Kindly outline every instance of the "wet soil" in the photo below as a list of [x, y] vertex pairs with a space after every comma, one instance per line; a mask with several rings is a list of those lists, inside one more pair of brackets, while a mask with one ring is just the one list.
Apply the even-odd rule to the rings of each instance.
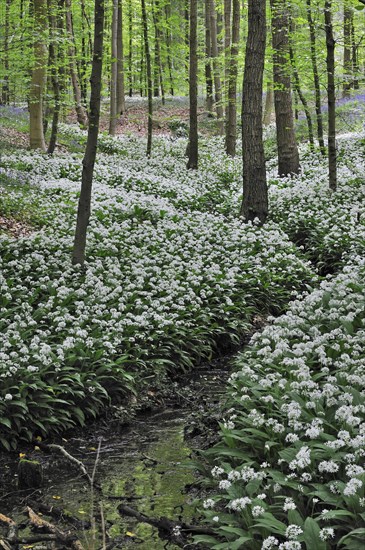
[[[140, 414], [127, 425], [117, 418], [105, 419], [79, 432], [75, 432], [57, 442], [85, 465], [90, 474], [96, 469], [96, 486], [93, 491], [75, 467], [62, 457], [46, 454], [35, 446], [19, 450], [29, 458], [41, 462], [44, 474], [43, 486], [38, 490], [18, 491], [17, 485], [18, 454], [0, 454], [0, 512], [11, 518], [22, 528], [19, 532], [25, 537], [30, 535], [25, 509], [26, 505], [43, 514], [43, 518], [64, 530], [72, 530], [86, 549], [103, 549], [102, 538], [103, 530], [111, 549], [138, 548], [142, 550], [161, 550], [166, 547], [172, 550], [181, 547], [160, 538], [156, 528], [129, 517], [123, 517], [118, 511], [118, 504], [127, 505], [141, 513], [158, 518], [164, 516], [178, 522], [199, 523], [194, 504], [196, 496], [204, 496], [204, 490], [200, 488], [190, 459], [193, 447], [200, 448], [210, 445], [214, 439], [228, 372], [227, 360], [224, 359], [196, 371], [194, 375], [171, 384], [170, 398], [160, 408]], [[68, 547], [52, 543], [37, 543], [32, 545], [19, 545], [19, 549], [32, 548], [36, 550]], [[0, 522], [0, 538], [6, 536], [7, 527]]]

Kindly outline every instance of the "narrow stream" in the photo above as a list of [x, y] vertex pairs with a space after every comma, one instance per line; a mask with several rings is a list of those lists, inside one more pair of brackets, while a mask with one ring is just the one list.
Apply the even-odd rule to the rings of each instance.
[[[64, 515], [73, 517], [86, 524], [76, 531], [85, 549], [98, 549], [102, 547], [100, 520], [100, 499], [109, 539], [118, 541], [114, 548], [138, 548], [142, 550], [161, 550], [166, 548], [166, 541], [161, 540], [156, 529], [145, 523], [139, 523], [133, 518], [121, 517], [117, 509], [120, 502], [147, 515], [156, 517], [165, 516], [177, 521], [192, 522], [194, 514], [193, 497], [184, 491], [186, 486], [194, 482], [194, 473], [187, 463], [192, 450], [185, 443], [184, 433], [194, 420], [194, 416], [201, 408], [208, 416], [210, 407], [216, 407], [225, 384], [227, 371], [214, 369], [201, 371], [186, 387], [178, 388], [186, 397], [185, 407], [169, 408], [157, 413], [137, 417], [128, 428], [113, 421], [112, 425], [84, 434], [80, 437], [72, 437], [62, 443], [69, 453], [83, 462], [91, 474], [94, 467], [99, 438], [102, 442], [96, 469], [98, 482], [101, 486], [102, 496], [95, 491], [93, 504], [89, 484], [63, 458], [47, 457], [40, 451], [31, 451], [31, 458], [40, 460], [44, 467], [44, 482], [40, 494], [29, 497], [29, 493], [17, 492], [16, 479], [17, 460], [7, 455], [0, 456], [0, 512], [20, 523], [25, 521], [24, 505], [33, 499], [44, 506], [61, 508]], [[96, 544], [92, 540], [92, 532], [89, 524], [92, 517], [96, 518], [97, 527]], [[49, 548], [43, 544], [32, 545], [33, 550]], [[62, 528], [68, 524], [46, 517]], [[170, 543], [167, 548], [174, 550], [179, 548]], [[195, 404], [188, 405], [195, 395]], [[26, 536], [30, 531], [24, 530], [21, 535]], [[6, 530], [2, 532], [0, 524], [0, 534], [6, 535]]]

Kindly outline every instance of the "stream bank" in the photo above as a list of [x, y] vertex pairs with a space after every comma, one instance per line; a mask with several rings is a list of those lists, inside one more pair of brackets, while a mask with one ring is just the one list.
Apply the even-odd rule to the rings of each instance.
[[[33, 460], [37, 460], [43, 465], [43, 484], [40, 490], [18, 491], [17, 483], [18, 454], [0, 454], [1, 471], [0, 476], [0, 512], [16, 521], [23, 538], [32, 535], [26, 520], [25, 507], [29, 505], [46, 519], [61, 529], [73, 531], [86, 550], [103, 549], [102, 532], [106, 534], [109, 549], [138, 548], [142, 550], [175, 550], [180, 547], [160, 538], [156, 528], [129, 517], [123, 517], [118, 511], [118, 505], [124, 504], [152, 518], [164, 516], [179, 522], [198, 523], [194, 508], [194, 499], [197, 494], [194, 472], [188, 462], [193, 447], [201, 447], [212, 442], [219, 417], [220, 403], [226, 380], [229, 374], [229, 358], [223, 358], [199, 369], [172, 387], [173, 397], [157, 410], [141, 413], [127, 425], [117, 419], [103, 420], [58, 441], [70, 454], [82, 462], [90, 473], [96, 468], [96, 479], [100, 489], [91, 490], [87, 481], [64, 458], [45, 455], [37, 446], [21, 450], [21, 454]], [[19, 550], [30, 548], [37, 550], [59, 549], [68, 547], [49, 543], [19, 544]], [[0, 537], [6, 537], [6, 526], [0, 524]], [[95, 535], [92, 526], [95, 521]]]

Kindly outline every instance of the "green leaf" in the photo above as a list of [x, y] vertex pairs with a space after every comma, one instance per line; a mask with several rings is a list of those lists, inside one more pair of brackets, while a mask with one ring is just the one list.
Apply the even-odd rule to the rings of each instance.
[[11, 421], [7, 418], [1, 418], [0, 416], [0, 424], [2, 424], [10, 429], [11, 429]]
[[327, 545], [325, 541], [323, 541], [319, 538], [320, 528], [317, 522], [313, 518], [308, 517], [304, 523], [304, 529], [303, 538], [306, 545], [307, 550], [313, 550], [311, 549], [322, 550], [327, 550]]

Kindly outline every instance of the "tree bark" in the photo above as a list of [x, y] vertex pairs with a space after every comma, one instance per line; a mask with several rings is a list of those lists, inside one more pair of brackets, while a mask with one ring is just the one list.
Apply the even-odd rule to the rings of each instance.
[[353, 15], [352, 8], [349, 4], [348, 0], [344, 0], [343, 23], [343, 41], [344, 45], [343, 54], [343, 89], [342, 96], [345, 98], [350, 96], [350, 91], [352, 87], [353, 74], [352, 73], [352, 47], [351, 36]]
[[4, 75], [2, 89], [2, 93], [1, 104], [8, 105], [10, 100], [9, 93], [9, 45], [10, 23], [10, 10], [11, 0], [6, 0], [5, 7], [5, 18], [4, 41], [3, 53], [4, 63]]
[[197, 70], [198, 66], [197, 53], [197, 0], [190, 0], [190, 22], [189, 45], [189, 88], [190, 116], [189, 138], [188, 151], [188, 158], [187, 169], [198, 169], [198, 136], [197, 113]]
[[311, 0], [306, 0], [307, 8], [307, 17], [310, 34], [310, 47], [312, 68], [314, 81], [315, 95], [315, 104], [317, 128], [317, 135], [320, 148], [322, 155], [326, 154], [323, 131], [323, 122], [321, 104], [321, 97], [320, 84], [317, 61], [316, 38], [315, 26], [313, 21], [311, 9]]
[[263, 120], [263, 124], [264, 126], [268, 126], [270, 124], [271, 120], [272, 113], [274, 105], [274, 93], [272, 80], [267, 82], [266, 94], [264, 111]]
[[111, 44], [111, 68], [110, 91], [110, 111], [109, 130], [109, 134], [114, 136], [116, 132], [118, 114], [117, 109], [117, 87], [118, 65], [118, 44], [117, 46], [119, 20], [118, 19], [118, 0], [113, 0], [112, 21]]
[[53, 0], [48, 0], [49, 28], [49, 60], [52, 86], [54, 97], [54, 103], [52, 125], [50, 139], [47, 150], [47, 154], [53, 154], [56, 146], [61, 100], [61, 96], [58, 75], [58, 60], [59, 60], [57, 44], [57, 23], [54, 11], [55, 8]]
[[82, 99], [80, 86], [76, 68], [75, 57], [76, 56], [75, 49], [75, 43], [71, 9], [71, 0], [65, 0], [66, 14], [66, 29], [68, 34], [69, 46], [68, 50], [69, 66], [73, 92], [75, 104], [75, 108], [78, 122], [81, 128], [86, 129], [88, 124], [87, 115], [82, 103]]
[[30, 149], [37, 149], [46, 150], [43, 127], [43, 98], [46, 81], [47, 48], [45, 41], [45, 36], [47, 32], [48, 21], [47, 20], [47, 0], [33, 0], [34, 26], [35, 37], [34, 48], [34, 54], [35, 58], [30, 87], [29, 101], [30, 123]]
[[225, 149], [227, 154], [234, 157], [236, 152], [237, 115], [236, 101], [237, 87], [238, 61], [239, 36], [240, 28], [240, 0], [233, 0], [232, 27], [232, 41], [229, 62], [228, 98], [227, 110], [226, 133]]
[[[231, 43], [231, 26], [232, 4], [232, 0], [224, 0], [224, 44], [225, 66], [225, 83], [228, 90], [228, 85], [230, 70], [230, 65]], [[227, 97], [228, 99], [228, 92]]]
[[213, 112], [214, 99], [213, 96], [213, 83], [211, 61], [211, 42], [210, 21], [209, 0], [205, 0], [205, 50], [206, 54], [205, 67], [206, 91], [206, 107], [209, 114]]
[[336, 130], [335, 91], [335, 42], [333, 33], [332, 18], [332, 4], [331, 0], [326, 0], [324, 13], [325, 19], [326, 42], [327, 56], [326, 60], [327, 70], [327, 85], [328, 107], [328, 155], [329, 177], [329, 186], [332, 191], [335, 191], [337, 187], [337, 165], [336, 142]]
[[291, 17], [290, 24], [290, 41], [289, 50], [290, 60], [292, 68], [294, 87], [295, 91], [303, 106], [307, 122], [308, 130], [308, 136], [311, 150], [314, 150], [314, 140], [313, 125], [308, 103], [300, 85], [300, 80], [299, 73], [297, 68], [292, 38], [291, 38], [294, 32], [294, 25]]
[[148, 158], [151, 154], [152, 146], [152, 138], [153, 96], [152, 70], [151, 65], [151, 60], [149, 44], [148, 33], [148, 25], [147, 18], [146, 5], [145, 0], [141, 0], [142, 16], [143, 29], [144, 41], [144, 45], [146, 61], [147, 81], [148, 105], [148, 125], [147, 148], [147, 154]]
[[223, 112], [222, 97], [221, 80], [219, 74], [218, 53], [217, 30], [217, 20], [215, 4], [214, 0], [208, 0], [209, 10], [210, 25], [211, 41], [211, 53], [213, 64], [213, 73], [215, 93], [215, 97], [219, 134], [223, 136], [224, 130], [224, 117]]
[[133, 45], [133, 17], [132, 0], [129, 0], [128, 8], [129, 24], [129, 40], [128, 63], [128, 69], [129, 91], [129, 97], [133, 97], [133, 53], [132, 49]]
[[123, 19], [122, 0], [118, 0], [118, 17], [117, 40], [117, 92], [116, 90], [117, 98], [117, 114], [122, 115], [125, 111], [125, 79], [124, 62], [123, 29]]
[[170, 21], [171, 13], [171, 3], [169, 0], [165, 5], [165, 18], [166, 24], [165, 33], [166, 55], [169, 74], [170, 90], [170, 94], [174, 97], [174, 87], [173, 70], [173, 66], [170, 53], [172, 39], [171, 41], [171, 37]]
[[242, 99], [242, 137], [243, 159], [243, 199], [240, 213], [247, 222], [258, 218], [261, 223], [265, 222], [268, 212], [268, 198], [263, 140], [262, 115], [263, 75], [265, 54], [266, 32], [266, 0], [248, 0], [248, 34], [246, 46], [244, 75]]
[[86, 239], [91, 209], [91, 198], [93, 174], [97, 150], [97, 144], [99, 129], [101, 95], [103, 43], [104, 25], [104, 0], [95, 0], [95, 14], [94, 39], [92, 69], [90, 82], [91, 86], [90, 109], [88, 134], [85, 154], [83, 160], [82, 180], [81, 191], [79, 200], [75, 235], [72, 258], [72, 264], [77, 264], [84, 265], [85, 259]]
[[288, 8], [285, 0], [271, 0], [272, 18], [272, 39], [274, 54], [273, 53], [274, 76], [274, 96], [276, 119], [276, 125], [278, 152], [278, 166], [279, 176], [287, 176], [291, 174], [298, 174], [300, 169], [299, 160], [299, 155], [295, 135], [292, 102], [289, 55], [289, 31]]

